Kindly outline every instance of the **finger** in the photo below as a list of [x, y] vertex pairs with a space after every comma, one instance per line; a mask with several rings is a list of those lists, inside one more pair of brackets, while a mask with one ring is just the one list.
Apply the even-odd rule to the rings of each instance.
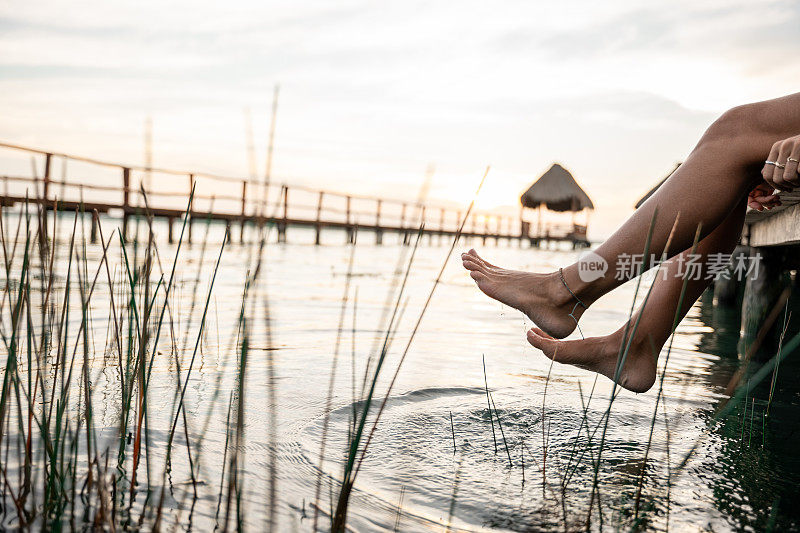
[[791, 154], [794, 144], [793, 142], [786, 141], [782, 142], [776, 161], [777, 164], [773, 174], [773, 181], [780, 190], [792, 191], [795, 185], [786, 179], [785, 173], [786, 167], [786, 163]]
[[768, 196], [755, 196], [750, 198], [750, 200], [755, 201], [762, 204], [767, 203], [769, 203], [779, 199], [780, 198], [776, 195], [772, 195]]
[[789, 152], [786, 161], [786, 167], [784, 170], [784, 180], [795, 186], [800, 186], [800, 174], [798, 174], [800, 162], [800, 142], [794, 140], [792, 148]]
[[775, 163], [779, 154], [781, 143], [775, 143], [772, 147], [768, 156], [762, 171], [762, 176], [767, 184], [768, 184], [773, 188], [778, 188], [773, 181], [773, 176], [776, 169]]

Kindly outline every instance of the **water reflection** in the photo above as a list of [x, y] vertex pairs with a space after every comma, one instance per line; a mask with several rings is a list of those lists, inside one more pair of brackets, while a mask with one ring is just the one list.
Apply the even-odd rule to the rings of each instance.
[[[724, 515], [729, 527], [739, 530], [762, 530], [787, 531], [800, 529], [800, 450], [795, 439], [800, 428], [800, 381], [795, 378], [800, 368], [800, 358], [792, 355], [782, 362], [775, 377], [773, 396], [770, 403], [771, 379], [750, 387], [746, 378], [742, 381], [747, 389], [746, 400], [736, 407], [730, 415], [720, 420], [713, 420], [710, 405], [706, 417], [711, 433], [705, 446], [710, 452], [694, 467], [697, 472], [707, 472], [702, 477], [708, 480], [713, 490], [715, 507]], [[700, 334], [699, 351], [720, 355], [719, 359], [709, 369], [709, 384], [722, 392], [743, 360], [739, 341], [740, 314], [737, 309], [713, 305], [711, 295], [707, 293], [698, 304], [698, 320], [709, 327]], [[751, 375], [765, 361], [776, 354], [776, 339], [770, 338], [755, 356], [747, 375]], [[786, 334], [788, 338], [797, 333], [798, 327], [790, 322]], [[798, 307], [794, 296], [787, 309]], [[783, 316], [778, 330], [782, 329]]]

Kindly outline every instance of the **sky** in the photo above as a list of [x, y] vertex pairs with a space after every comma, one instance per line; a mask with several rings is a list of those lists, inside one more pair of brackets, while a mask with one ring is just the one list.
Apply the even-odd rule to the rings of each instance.
[[263, 174], [274, 85], [280, 84], [272, 173], [275, 180], [347, 192], [415, 199], [429, 165], [434, 167], [430, 199], [468, 204], [487, 164], [492, 168], [477, 205], [516, 214], [519, 194], [555, 161], [568, 168], [594, 201], [589, 237], [606, 238], [631, 212], [635, 201], [683, 159], [715, 116], [734, 105], [800, 91], [800, 2], [789, 0], [558, 1], [307, 1], [54, 1], [4, 0], [0, 6], [0, 131], [2, 141], [133, 164], [144, 164], [144, 130], [148, 116], [152, 121], [153, 165], [245, 176], [250, 173], [245, 123], [248, 111], [253, 120], [259, 174]]

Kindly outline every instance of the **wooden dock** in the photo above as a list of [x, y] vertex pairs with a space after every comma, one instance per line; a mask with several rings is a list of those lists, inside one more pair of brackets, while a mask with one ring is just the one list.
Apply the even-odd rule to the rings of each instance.
[[190, 193], [194, 190], [188, 236], [191, 243], [191, 221], [211, 220], [226, 223], [228, 239], [233, 240], [237, 229], [240, 243], [246, 241], [247, 228], [257, 228], [267, 224], [275, 224], [279, 242], [286, 242], [288, 229], [292, 227], [312, 228], [317, 245], [324, 230], [340, 230], [346, 237], [345, 242], [353, 242], [357, 233], [372, 232], [377, 244], [382, 244], [384, 234], [396, 233], [405, 244], [422, 228], [423, 235], [442, 239], [456, 237], [463, 223], [462, 237], [487, 242], [526, 242], [531, 246], [542, 246], [567, 242], [574, 248], [588, 246], [586, 227], [575, 224], [534, 224], [522, 219], [522, 210], [514, 215], [474, 212], [464, 221], [464, 211], [448, 206], [329, 191], [282, 183], [266, 183], [251, 179], [205, 173], [127, 165], [0, 142], [0, 147], [30, 159], [31, 172], [12, 172], [25, 166], [19, 161], [0, 176], [3, 189], [0, 195], [0, 206], [11, 207], [29, 202], [53, 211], [79, 211], [103, 213], [120, 218], [123, 232], [127, 235], [129, 219], [147, 214], [167, 221], [169, 243], [174, 241], [174, 224], [184, 216]]
[[[792, 295], [800, 280], [797, 273], [800, 268], [800, 192], [786, 192], [781, 194], [782, 205], [771, 210], [759, 212], [748, 208], [742, 238], [733, 255], [734, 262], [744, 257], [759, 264], [753, 274], [745, 280], [716, 280], [714, 287], [714, 303], [719, 306], [739, 308], [741, 313], [740, 338], [740, 350], [742, 354], [752, 345], [779, 338], [783, 325], [783, 320], [797, 303]], [[766, 342], [766, 346], [773, 347], [774, 342]]]

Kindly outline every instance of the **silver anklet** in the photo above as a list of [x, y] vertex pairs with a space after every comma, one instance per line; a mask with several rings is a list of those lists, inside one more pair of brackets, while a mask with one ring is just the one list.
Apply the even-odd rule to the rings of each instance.
[[588, 309], [588, 306], [585, 305], [570, 288], [566, 282], [563, 273], [563, 269], [559, 267], [560, 278], [564, 286], [581, 307], [582, 306], [584, 309]]

